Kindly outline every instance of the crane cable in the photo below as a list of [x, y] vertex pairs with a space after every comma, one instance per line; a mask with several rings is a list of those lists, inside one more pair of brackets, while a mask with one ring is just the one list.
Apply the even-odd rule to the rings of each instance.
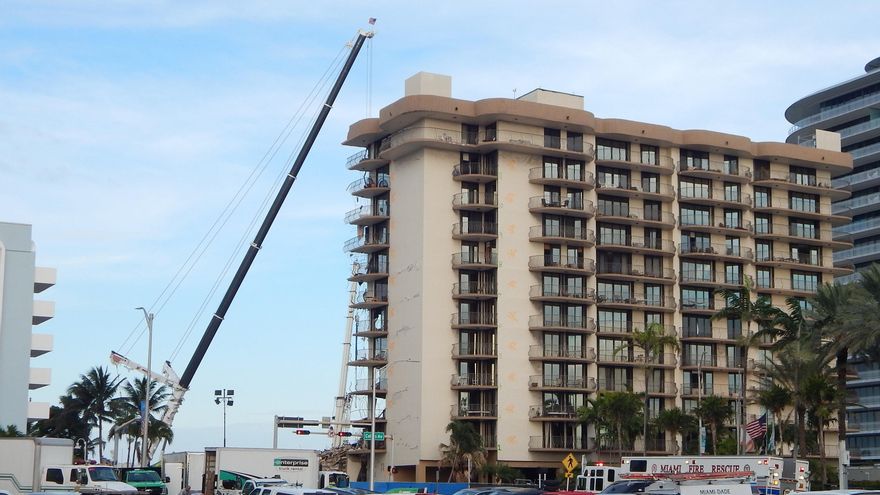
[[[263, 156], [252, 170], [200, 240], [161, 292], [150, 305], [148, 311], [159, 314], [196, 265], [242, 203], [271, 162], [289, 138], [295, 128], [300, 125], [307, 107], [314, 104], [315, 97], [325, 88], [330, 77], [340, 65], [342, 57], [349, 46], [342, 47], [319, 80], [313, 87], [309, 94], [283, 128]], [[122, 351], [130, 343], [124, 353], [129, 353], [143, 336], [146, 330], [144, 320], [140, 317], [137, 323], [119, 347]], [[174, 356], [182, 345], [182, 340], [175, 349]], [[240, 244], [235, 249], [237, 253], [240, 248]], [[217, 290], [213, 288], [211, 295]]]

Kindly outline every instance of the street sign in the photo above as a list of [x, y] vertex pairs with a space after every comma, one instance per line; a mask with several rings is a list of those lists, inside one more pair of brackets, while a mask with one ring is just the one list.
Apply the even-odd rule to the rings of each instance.
[[572, 472], [567, 472], [564, 474], [565, 478], [569, 478], [569, 479], [574, 477], [574, 473]]
[[561, 461], [567, 473], [571, 473], [579, 464], [577, 460], [571, 452]]
[[[369, 431], [364, 431], [362, 434], [362, 439], [366, 441], [368, 441], [372, 440], [372, 433]], [[384, 441], [385, 439], [385, 433], [383, 432], [376, 432], [375, 436], [375, 440], [378, 441]]]

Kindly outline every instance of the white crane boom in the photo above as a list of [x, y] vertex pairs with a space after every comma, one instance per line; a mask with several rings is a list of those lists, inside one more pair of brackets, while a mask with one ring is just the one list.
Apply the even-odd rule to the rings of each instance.
[[[111, 351], [110, 359], [113, 364], [122, 365], [130, 370], [139, 372], [149, 377], [153, 381], [161, 383], [171, 388], [172, 392], [161, 420], [170, 427], [182, 403], [184, 395], [187, 389], [180, 385], [178, 376], [171, 367], [170, 362], [166, 361], [163, 366], [163, 374], [156, 373], [118, 353]], [[152, 457], [157, 449], [160, 442], [154, 442], [149, 445], [148, 459]]]

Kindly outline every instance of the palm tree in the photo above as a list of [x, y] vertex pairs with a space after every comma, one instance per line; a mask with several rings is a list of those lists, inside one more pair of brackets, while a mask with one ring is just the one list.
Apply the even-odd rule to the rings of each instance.
[[11, 424], [4, 427], [0, 427], [0, 437], [24, 437], [25, 433], [21, 432], [15, 424]]
[[592, 424], [597, 431], [597, 442], [602, 435], [616, 439], [618, 456], [622, 457], [624, 443], [629, 444], [633, 437], [638, 435], [642, 421], [641, 413], [643, 405], [640, 395], [629, 392], [618, 392], [611, 391], [600, 393], [597, 399], [588, 401], [588, 405], [579, 410], [580, 419], [583, 423]]
[[[141, 415], [140, 407], [146, 395], [147, 379], [143, 377], [126, 382], [123, 386], [121, 400], [115, 404], [115, 425], [121, 425]], [[167, 402], [170, 395], [168, 387], [150, 379], [150, 392], [149, 396], [150, 412], [150, 428], [149, 442], [153, 443], [154, 438], [153, 434], [154, 422], [162, 423], [155, 428], [161, 428], [161, 425], [166, 425], [152, 415], [163, 413], [167, 407]], [[136, 437], [142, 435], [142, 422], [130, 423], [126, 430], [130, 442], [131, 437]], [[169, 437], [173, 439], [173, 433]]]
[[[753, 278], [744, 275], [742, 286], [736, 289], [719, 289], [715, 292], [725, 300], [725, 306], [712, 315], [712, 320], [726, 319], [738, 319], [746, 325], [746, 332], [739, 340], [739, 345], [744, 349], [740, 365], [742, 370], [743, 380], [742, 401], [744, 406], [746, 399], [749, 380], [748, 369], [748, 358], [749, 350], [761, 340], [768, 331], [772, 331], [774, 318], [780, 313], [773, 307], [771, 299], [765, 295], [760, 295], [753, 301], [751, 297], [755, 289]], [[752, 323], [756, 323], [759, 327], [759, 332], [752, 332]], [[744, 411], [745, 406], [739, 410]]]
[[70, 386], [67, 391], [81, 409], [80, 416], [90, 424], [98, 427], [99, 434], [98, 439], [99, 459], [103, 459], [103, 422], [113, 420], [112, 414], [114, 410], [114, 403], [118, 401], [115, 396], [121, 381], [119, 377], [111, 377], [108, 370], [99, 366], [91, 369], [85, 374], [81, 375], [79, 380]]
[[451, 468], [449, 480], [465, 481], [470, 482], [469, 478], [471, 474], [467, 466], [471, 464], [479, 470], [486, 464], [486, 453], [480, 435], [471, 422], [457, 420], [450, 422], [445, 429], [450, 435], [449, 443], [439, 445], [442, 453], [441, 466], [447, 464]]
[[733, 414], [726, 400], [718, 396], [711, 395], [702, 399], [699, 405], [694, 411], [703, 421], [709, 425], [712, 435], [713, 451], [713, 455], [717, 455], [718, 432]]
[[660, 411], [656, 421], [657, 426], [670, 433], [673, 440], [676, 444], [676, 455], [680, 454], [681, 450], [681, 446], [678, 442], [678, 435], [683, 431], [693, 426], [694, 422], [694, 418], [677, 407]]
[[807, 400], [808, 415], [818, 430], [818, 441], [821, 470], [821, 481], [824, 486], [827, 482], [827, 467], [825, 455], [825, 427], [831, 420], [835, 411], [840, 393], [834, 385], [830, 368], [823, 368], [808, 377], [804, 386], [805, 396]]
[[32, 424], [29, 429], [30, 436], [45, 437], [67, 438], [73, 440], [80, 439], [89, 439], [90, 425], [86, 421], [81, 418], [80, 413], [79, 403], [69, 396], [59, 396], [60, 406], [50, 406], [49, 418], [37, 421]]
[[792, 394], [790, 390], [775, 383], [758, 391], [757, 403], [762, 406], [765, 410], [769, 411], [773, 418], [774, 427], [779, 434], [772, 437], [781, 439], [782, 412], [792, 403]]
[[642, 437], [643, 441], [643, 455], [647, 455], [649, 396], [649, 378], [651, 369], [657, 364], [661, 363], [662, 357], [667, 347], [675, 351], [679, 351], [679, 344], [675, 335], [666, 333], [664, 325], [657, 323], [651, 323], [644, 330], [634, 329], [631, 341], [627, 341], [613, 351], [616, 355], [620, 351], [640, 350], [643, 356], [642, 369], [643, 367], [645, 389], [644, 396]]

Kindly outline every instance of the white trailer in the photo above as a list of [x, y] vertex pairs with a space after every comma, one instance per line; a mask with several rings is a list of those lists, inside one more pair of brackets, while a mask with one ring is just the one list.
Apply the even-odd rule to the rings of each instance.
[[167, 484], [169, 495], [176, 495], [186, 486], [190, 486], [193, 492], [202, 492], [205, 469], [205, 452], [178, 452], [162, 454], [164, 476], [171, 479]]
[[325, 472], [320, 470], [320, 463], [317, 451], [302, 449], [223, 448], [208, 448], [205, 452], [205, 484], [204, 491], [206, 495], [241, 495], [241, 491], [246, 481], [255, 479], [274, 478], [282, 479], [291, 484], [307, 488], [348, 487], [348, 475], [341, 472]]
[[48, 466], [72, 464], [73, 458], [73, 441], [68, 439], [42, 438], [25, 438], [0, 438], [0, 489], [12, 495], [41, 491], [70, 491], [74, 487], [60, 484], [54, 482], [48, 483], [44, 482], [44, 474]]

